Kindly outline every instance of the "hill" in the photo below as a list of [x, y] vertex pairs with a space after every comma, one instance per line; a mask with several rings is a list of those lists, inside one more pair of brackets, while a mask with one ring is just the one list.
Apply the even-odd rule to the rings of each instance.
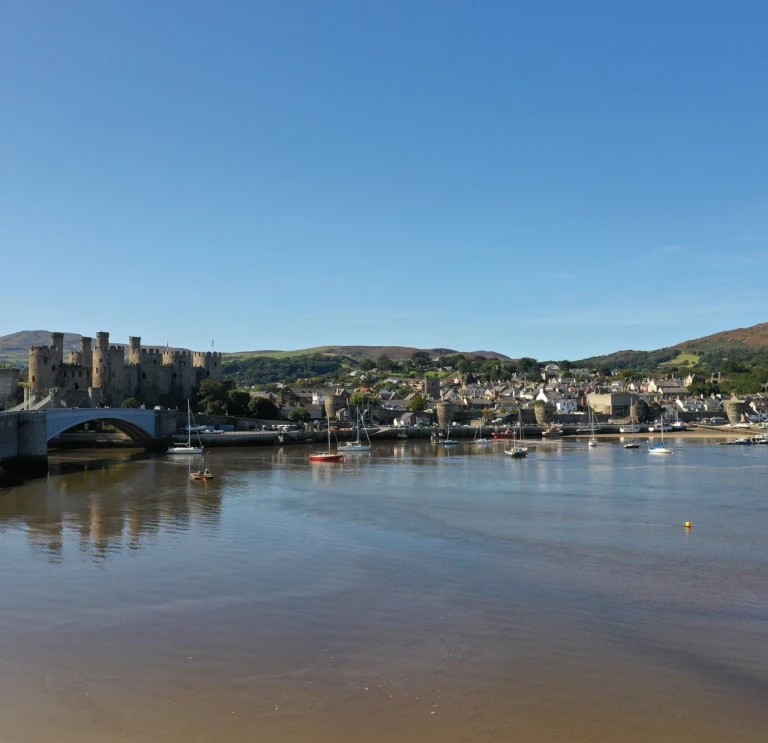
[[[506, 355], [491, 351], [483, 351], [461, 352], [446, 348], [419, 349], [414, 347], [392, 346], [323, 346], [312, 348], [285, 351], [279, 350], [264, 350], [246, 351], [222, 354], [225, 359], [242, 359], [260, 357], [283, 358], [301, 356], [312, 356], [321, 355], [331, 357], [344, 357], [359, 362], [365, 359], [375, 359], [382, 355], [386, 355], [394, 361], [401, 361], [409, 358], [418, 351], [426, 351], [432, 357], [462, 353], [469, 359], [479, 355], [488, 358], [510, 359]], [[0, 361], [5, 361], [25, 367], [28, 362], [28, 348], [33, 345], [48, 345], [50, 341], [50, 330], [27, 330], [0, 337]], [[80, 334], [64, 333], [64, 350], [79, 350]]]
[[[50, 344], [50, 331], [40, 330], [22, 331], [0, 337], [0, 360], [24, 367], [28, 365], [28, 348], [33, 345], [42, 346]], [[78, 350], [81, 336], [77, 334], [64, 333], [64, 350]]]
[[591, 367], [604, 366], [622, 369], [635, 369], [641, 371], [651, 371], [663, 366], [702, 366], [718, 370], [726, 361], [749, 366], [768, 365], [768, 323], [761, 323], [754, 326], [719, 332], [708, 336], [681, 342], [673, 346], [651, 351], [624, 350], [601, 356], [590, 357], [572, 363]]
[[425, 351], [432, 357], [438, 356], [453, 355], [460, 353], [469, 358], [473, 358], [479, 355], [488, 358], [496, 358], [510, 361], [510, 357], [500, 353], [491, 351], [480, 351], [464, 352], [446, 348], [435, 348], [425, 349], [413, 347], [393, 346], [369, 346], [354, 345], [350, 346], [324, 346], [287, 351], [271, 350], [246, 351], [222, 354], [226, 358], [241, 358], [264, 357], [280, 358], [320, 354], [330, 356], [342, 356], [359, 362], [365, 359], [374, 360], [384, 354], [394, 361], [400, 361], [408, 359], [415, 353], [419, 351]]

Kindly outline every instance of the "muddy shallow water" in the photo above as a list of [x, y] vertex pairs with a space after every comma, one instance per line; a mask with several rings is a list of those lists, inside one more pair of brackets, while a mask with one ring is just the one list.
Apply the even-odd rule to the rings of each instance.
[[109, 466], [55, 475], [0, 493], [0, 734], [3, 743], [121, 741], [606, 741], [766, 741], [768, 733], [768, 447], [725, 447], [682, 439], [671, 457], [656, 458], [606, 442], [590, 451], [583, 442], [539, 443], [527, 461], [504, 458], [502, 441], [477, 452], [469, 442], [450, 450], [421, 442], [391, 443], [341, 464], [308, 465], [304, 447], [215, 450], [204, 461], [220, 478], [206, 484], [188, 481], [190, 463], [118, 454]]

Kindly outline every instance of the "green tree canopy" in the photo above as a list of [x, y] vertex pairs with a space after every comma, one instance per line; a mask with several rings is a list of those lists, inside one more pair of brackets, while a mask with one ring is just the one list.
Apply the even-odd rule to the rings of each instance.
[[248, 405], [249, 411], [251, 416], [258, 419], [275, 420], [279, 418], [280, 412], [280, 408], [273, 402], [267, 398], [259, 397], [252, 397]]
[[430, 367], [432, 362], [429, 354], [425, 351], [417, 351], [411, 355], [410, 360], [411, 362], [417, 369], [422, 370]]
[[409, 411], [416, 412], [422, 411], [426, 409], [428, 403], [428, 399], [424, 395], [418, 394], [413, 397], [409, 403], [408, 407]]
[[228, 415], [238, 417], [246, 417], [250, 414], [249, 405], [251, 400], [251, 396], [247, 391], [239, 390], [232, 390], [227, 392], [225, 405]]
[[138, 400], [134, 397], [128, 397], [123, 400], [121, 407], [126, 408], [139, 408], [140, 404]]
[[376, 366], [375, 362], [368, 358], [364, 358], [360, 363], [359, 368], [363, 371], [369, 371], [373, 370]]
[[298, 407], [290, 411], [288, 418], [290, 421], [299, 422], [304, 422], [309, 421], [311, 416], [309, 411], [307, 409]]
[[378, 403], [378, 399], [376, 395], [359, 391], [355, 391], [350, 397], [349, 404], [364, 406], [376, 405]]
[[208, 379], [202, 381], [198, 391], [197, 400], [198, 411], [209, 414], [222, 415], [226, 414], [227, 391], [226, 386], [223, 382], [218, 382]]
[[381, 354], [376, 361], [376, 365], [379, 370], [384, 371], [391, 371], [394, 367], [394, 362], [385, 354]]

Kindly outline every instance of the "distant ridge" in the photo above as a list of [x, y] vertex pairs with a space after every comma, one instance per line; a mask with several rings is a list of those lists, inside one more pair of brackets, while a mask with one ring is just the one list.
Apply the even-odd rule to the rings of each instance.
[[675, 345], [651, 351], [624, 350], [600, 356], [591, 357], [573, 362], [578, 365], [593, 366], [608, 366], [621, 369], [651, 370], [666, 366], [694, 366], [699, 363], [715, 366], [726, 360], [730, 360], [754, 364], [768, 364], [768, 323], [761, 323], [753, 326], [718, 332], [707, 336], [681, 342]]
[[246, 351], [223, 354], [225, 358], [232, 358], [237, 357], [244, 358], [261, 356], [266, 357], [276, 357], [297, 356], [313, 354], [321, 354], [331, 356], [345, 356], [359, 362], [366, 358], [374, 360], [384, 354], [394, 361], [401, 361], [410, 358], [415, 352], [426, 351], [431, 357], [453, 355], [460, 353], [467, 357], [483, 356], [487, 358], [496, 358], [504, 360], [510, 360], [510, 356], [492, 351], [458, 351], [448, 348], [424, 348], [397, 346], [384, 346], [341, 345], [337, 346], [322, 346], [288, 351], [268, 350]]
[[[45, 330], [25, 330], [0, 337], [0, 361], [10, 362], [23, 368], [28, 365], [29, 346], [46, 346], [50, 344], [51, 331]], [[79, 350], [81, 335], [64, 332], [64, 351], [70, 351]], [[165, 344], [142, 344], [142, 348], [165, 348]], [[127, 341], [110, 340], [110, 345], [123, 345], [127, 347]], [[170, 346], [168, 350], [186, 350]]]

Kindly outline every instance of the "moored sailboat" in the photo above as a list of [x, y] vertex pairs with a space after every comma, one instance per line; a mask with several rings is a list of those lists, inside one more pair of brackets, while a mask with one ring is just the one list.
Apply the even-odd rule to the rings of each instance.
[[328, 418], [328, 448], [327, 452], [315, 452], [309, 455], [309, 460], [312, 462], [337, 462], [343, 459], [343, 453], [333, 452], [331, 449], [331, 439], [330, 418]]
[[[191, 407], [188, 399], [187, 403], [188, 411], [188, 423], [186, 427], [188, 435], [188, 440], [186, 444], [174, 444], [167, 450], [167, 454], [178, 455], [199, 455], [203, 453], [203, 448], [198, 429], [194, 422], [194, 418], [191, 412]], [[198, 446], [192, 446], [191, 435], [194, 429], [198, 439]]]
[[518, 412], [518, 422], [517, 426], [519, 430], [519, 445], [516, 439], [513, 440], [513, 444], [511, 448], [505, 451], [506, 454], [512, 458], [523, 458], [528, 456], [528, 448], [522, 445], [523, 439], [523, 428], [521, 411]]
[[648, 453], [651, 454], [670, 454], [674, 451], [669, 447], [665, 446], [664, 441], [664, 434], [665, 426], [662, 418], [662, 420], [659, 429], [661, 433], [661, 443], [657, 444], [653, 444], [649, 446]]

